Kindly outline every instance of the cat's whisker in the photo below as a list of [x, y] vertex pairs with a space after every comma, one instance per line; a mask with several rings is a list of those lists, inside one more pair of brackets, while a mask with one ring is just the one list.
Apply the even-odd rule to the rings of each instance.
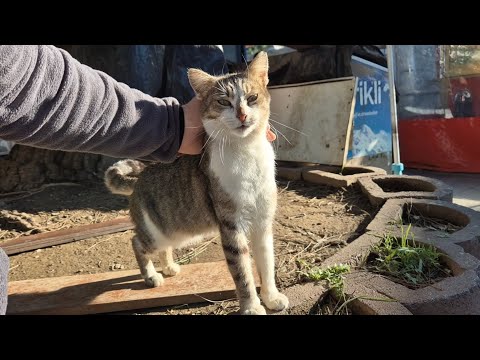
[[[218, 144], [219, 146], [219, 154], [222, 165], [224, 165], [224, 163], [222, 155], [222, 143], [224, 139], [224, 138], [223, 136], [221, 140], [220, 140]], [[224, 131], [225, 130], [222, 130], [222, 135]]]
[[225, 148], [226, 136], [228, 135], [225, 135], [222, 140], [222, 158], [225, 159]]
[[[282, 132], [275, 128], [274, 128], [289, 144], [293, 146], [292, 144]], [[274, 126], [272, 125], [271, 125], [272, 127]]]
[[205, 148], [212, 137], [214, 133], [213, 131], [212, 133], [208, 138], [204, 145], [203, 146], [201, 150], [202, 151], [202, 155], [200, 161], [199, 160], [199, 165], [201, 164], [203, 159], [206, 152], [206, 150], [204, 151]]
[[[215, 132], [216, 131], [212, 132], [208, 138], [207, 139], [201, 150], [205, 150], [204, 149], [207, 145], [210, 140]], [[218, 131], [220, 131], [219, 129]]]
[[228, 134], [225, 134], [222, 140], [222, 156], [224, 160], [225, 158], [225, 148], [226, 140], [228, 136]]
[[[203, 130], [199, 132], [199, 133], [195, 135], [195, 138], [199, 136], [202, 136], [206, 134], [206, 131], [204, 127]], [[193, 127], [196, 128], [198, 127]], [[188, 128], [187, 126], [186, 128]]]
[[[274, 144], [274, 148], [275, 152], [278, 152], [279, 147], [278, 142], [279, 141], [275, 141], [273, 142]], [[278, 134], [277, 130], [272, 127], [272, 129], [274, 132], [277, 138], [278, 138]]]
[[227, 142], [228, 139], [228, 146], [230, 146], [230, 136], [228, 136], [228, 132], [226, 135], [225, 133], [224, 140], [222, 149], [223, 155], [224, 160], [225, 158], [225, 145]]
[[222, 133], [224, 129], [219, 129], [216, 134], [214, 138], [212, 139], [212, 143], [215, 141], [220, 133], [221, 131]]
[[285, 127], [289, 129], [297, 132], [305, 136], [309, 136], [308, 135], [298, 130], [286, 125], [282, 123], [272, 119], [273, 118], [269, 118], [269, 120], [275, 122], [275, 123]]
[[203, 131], [201, 132], [196, 135], [195, 135], [194, 139], [195, 139], [200, 136], [204, 136], [206, 133], [206, 131]]
[[202, 155], [200, 161], [199, 160], [199, 165], [200, 165], [203, 159], [206, 152], [208, 151], [205, 150], [204, 152], [204, 149], [207, 145], [211, 137], [211, 134], [210, 136], [205, 143], [201, 150], [202, 151]]
[[206, 151], [203, 151], [204, 150], [205, 146], [206, 147], [210, 140], [212, 141], [213, 142], [215, 140], [222, 129], [218, 129], [220, 130], [217, 130], [215, 137], [214, 136], [213, 140], [211, 140], [212, 138], [212, 137], [215, 132], [214, 130], [207, 140], [201, 150], [204, 152], [202, 154], [199, 164], [201, 164], [201, 163], [206, 152]]
[[[276, 142], [274, 142], [274, 148], [275, 152], [278, 152], [279, 144], [278, 146], [278, 141]], [[276, 128], [274, 128], [271, 124], [271, 128], [274, 132], [277, 138], [278, 138], [278, 132]]]
[[221, 153], [221, 142], [220, 140], [218, 144], [219, 154], [222, 165], [224, 165]]
[[200, 165], [201, 164], [204, 157], [205, 152], [205, 150], [202, 154], [201, 158], [199, 162], [199, 167]]

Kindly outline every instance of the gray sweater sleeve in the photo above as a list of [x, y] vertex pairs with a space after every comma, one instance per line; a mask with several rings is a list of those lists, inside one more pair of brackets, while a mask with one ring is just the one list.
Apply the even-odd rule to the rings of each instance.
[[174, 98], [154, 98], [115, 80], [106, 74], [79, 63], [65, 51], [54, 46], [40, 45], [27, 46], [19, 45], [0, 45], [0, 138], [31, 146], [55, 150], [97, 153], [119, 158], [138, 158], [166, 162], [174, 161], [180, 146], [183, 132], [180, 116], [180, 103]]

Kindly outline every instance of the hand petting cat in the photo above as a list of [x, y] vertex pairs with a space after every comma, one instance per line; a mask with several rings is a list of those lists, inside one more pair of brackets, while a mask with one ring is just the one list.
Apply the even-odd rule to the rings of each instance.
[[[182, 155], [193, 155], [200, 154], [204, 148], [205, 136], [204, 138], [205, 132], [200, 115], [200, 107], [201, 101], [195, 97], [193, 99], [183, 106], [185, 127], [184, 128], [184, 136], [180, 147], [178, 153]], [[275, 141], [276, 137], [275, 133], [271, 131], [269, 124], [267, 127], [267, 140], [271, 142]]]

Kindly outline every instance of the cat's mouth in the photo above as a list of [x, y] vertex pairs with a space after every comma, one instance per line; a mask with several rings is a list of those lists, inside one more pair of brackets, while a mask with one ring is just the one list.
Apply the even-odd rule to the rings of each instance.
[[243, 123], [236, 127], [232, 129], [233, 133], [234, 134], [241, 137], [245, 137], [249, 135], [252, 129], [252, 126], [255, 124], [251, 122], [247, 124], [245, 123]]
[[244, 131], [250, 127], [252, 125], [248, 124], [242, 124], [236, 128], [237, 130]]
[[239, 126], [236, 129], [236, 130], [239, 134], [239, 135], [243, 137], [244, 136], [246, 136], [246, 133], [250, 126], [250, 125], [243, 124]]

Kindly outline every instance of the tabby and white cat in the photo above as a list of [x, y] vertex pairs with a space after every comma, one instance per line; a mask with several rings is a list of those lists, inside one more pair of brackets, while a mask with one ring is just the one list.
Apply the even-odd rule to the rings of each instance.
[[261, 303], [256, 291], [249, 252], [248, 240], [250, 239], [256, 266], [261, 279], [261, 298], [268, 309], [281, 310], [288, 306], [288, 298], [279, 292], [275, 284], [273, 236], [272, 227], [277, 201], [277, 189], [275, 179], [275, 158], [272, 146], [265, 136], [270, 114], [270, 96], [267, 89], [268, 79], [268, 56], [263, 52], [257, 55], [245, 72], [220, 76], [212, 76], [198, 69], [188, 69], [189, 81], [197, 96], [202, 102], [202, 120], [209, 139], [202, 155], [181, 157], [171, 164], [156, 164], [143, 168], [142, 164], [134, 160], [119, 161], [107, 170], [105, 180], [107, 187], [114, 193], [130, 195], [130, 214], [136, 226], [136, 236], [132, 239], [134, 252], [146, 284], [151, 287], [161, 286], [163, 278], [155, 269], [150, 258], [155, 252], [160, 251], [160, 266], [164, 275], [176, 275], [181, 267], [173, 261], [172, 250], [203, 239], [206, 235], [219, 231], [226, 260], [235, 284], [242, 314], [266, 314], [265, 310]]

